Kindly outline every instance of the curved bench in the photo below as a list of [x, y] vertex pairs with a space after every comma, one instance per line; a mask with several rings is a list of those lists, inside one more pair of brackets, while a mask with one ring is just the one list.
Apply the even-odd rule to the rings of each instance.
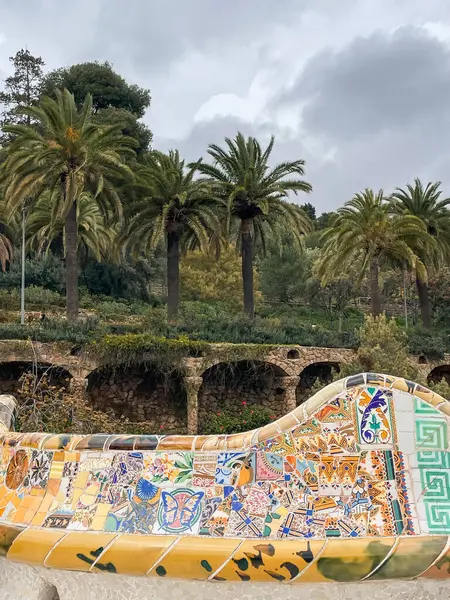
[[[8, 432], [14, 408], [12, 397], [0, 397], [0, 590], [17, 600], [27, 580], [35, 591], [25, 598], [45, 600], [57, 591], [60, 598], [100, 598], [141, 598], [210, 597], [212, 582], [220, 582], [224, 594], [244, 592], [250, 597], [291, 598], [285, 584], [324, 584], [322, 598], [339, 596], [337, 583], [348, 584], [345, 598], [359, 595], [360, 585], [371, 586], [373, 598], [387, 589], [376, 582], [387, 581], [403, 590], [414, 581], [414, 596], [450, 597], [450, 403], [428, 389], [401, 378], [375, 374], [361, 374], [331, 384], [289, 414], [258, 430], [227, 436], [132, 436], [99, 434], [87, 436]], [[260, 581], [271, 586], [252, 586]]]

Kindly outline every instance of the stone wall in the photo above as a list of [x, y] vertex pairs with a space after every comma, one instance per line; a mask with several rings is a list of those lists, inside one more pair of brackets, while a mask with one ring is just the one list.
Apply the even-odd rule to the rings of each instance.
[[199, 430], [202, 431], [204, 425], [207, 421], [211, 413], [215, 413], [225, 410], [236, 416], [241, 412], [244, 401], [248, 406], [263, 406], [269, 409], [275, 417], [283, 416], [285, 407], [285, 391], [280, 382], [280, 371], [273, 365], [268, 365], [264, 363], [251, 363], [247, 361], [241, 361], [237, 363], [216, 365], [203, 374], [203, 382], [198, 395], [198, 412]]
[[[269, 407], [274, 416], [279, 416], [293, 409], [308, 397], [310, 387], [317, 376], [324, 385], [330, 380], [331, 370], [351, 361], [356, 353], [351, 349], [302, 347], [298, 345], [280, 346], [270, 351], [259, 361], [272, 373], [271, 377], [245, 382], [236, 377], [236, 365], [248, 361], [253, 352], [251, 345], [242, 345], [242, 357], [236, 352], [237, 346], [226, 344], [213, 345], [208, 358], [185, 358], [181, 367], [184, 379], [179, 375], [170, 382], [155, 381], [140, 365], [130, 370], [116, 369], [116, 376], [108, 375], [105, 366], [97, 364], [94, 359], [82, 353], [79, 348], [67, 343], [34, 343], [14, 340], [0, 342], [0, 393], [14, 393], [20, 375], [15, 365], [21, 362], [31, 365], [33, 361], [62, 368], [65, 375], [70, 376], [70, 388], [82, 390], [87, 388], [94, 407], [103, 410], [112, 409], [116, 415], [128, 418], [132, 422], [149, 421], [148, 428], [157, 431], [161, 429], [170, 433], [197, 433], [209, 412], [232, 406], [238, 411], [244, 400], [250, 404], [259, 404]], [[444, 360], [427, 363], [424, 357], [415, 357], [423, 378], [441, 375], [439, 371], [432, 370], [447, 365], [444, 375], [450, 380], [450, 355], [445, 355]], [[226, 378], [211, 378], [214, 368], [221, 364], [232, 366]], [[2, 378], [1, 364], [5, 371]], [[106, 376], [98, 378], [100, 373]]]
[[0, 362], [0, 394], [15, 394], [21, 385], [20, 380], [22, 376], [27, 373], [34, 373], [39, 377], [47, 376], [46, 377], [50, 385], [68, 388], [70, 384], [71, 374], [64, 368], [41, 363], [34, 364], [30, 361], [14, 361], [10, 362]]
[[145, 421], [148, 425], [149, 433], [186, 433], [187, 420], [186, 411], [186, 395], [181, 377], [177, 374], [166, 377], [143, 365], [128, 368], [102, 369], [93, 372], [88, 379], [87, 392], [93, 407], [98, 410], [106, 411], [110, 410], [118, 417], [123, 417], [134, 423]]

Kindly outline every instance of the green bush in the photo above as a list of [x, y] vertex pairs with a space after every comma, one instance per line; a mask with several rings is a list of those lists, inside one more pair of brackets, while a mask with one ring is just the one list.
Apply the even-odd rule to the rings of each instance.
[[256, 405], [249, 406], [244, 400], [242, 403], [242, 409], [239, 416], [227, 409], [210, 415], [201, 433], [206, 435], [213, 434], [229, 434], [249, 431], [263, 426], [276, 418], [267, 407]]
[[25, 288], [25, 301], [26, 305], [30, 304], [38, 306], [44, 309], [49, 306], [65, 306], [65, 298], [61, 296], [58, 292], [38, 286], [30, 285]]
[[13, 291], [2, 289], [0, 289], [0, 309], [10, 311], [14, 311], [19, 310], [20, 306], [20, 296], [17, 291]]
[[81, 320], [74, 324], [68, 324], [66, 320], [50, 319], [38, 324], [28, 324], [22, 325], [18, 323], [0, 323], [0, 339], [7, 340], [19, 340], [30, 339], [34, 341], [47, 342], [68, 341], [80, 344], [87, 342], [95, 335], [100, 335], [102, 331], [96, 318], [90, 318]]
[[446, 350], [446, 340], [434, 332], [426, 332], [421, 330], [417, 330], [408, 335], [408, 348], [410, 353], [418, 355], [422, 355], [431, 360], [439, 360], [443, 358]]
[[108, 319], [112, 319], [123, 316], [128, 316], [132, 314], [132, 310], [130, 306], [125, 302], [121, 302], [116, 300], [109, 300], [100, 302], [95, 306], [96, 311], [101, 318]]
[[[59, 258], [48, 252], [48, 254], [41, 255], [26, 259], [26, 285], [29, 286], [33, 285], [64, 294], [65, 286], [65, 273], [64, 266], [60, 258]], [[14, 290], [20, 289], [21, 281], [21, 271], [20, 250], [17, 249], [14, 256], [19, 258], [12, 262], [7, 272], [4, 273], [0, 272], [0, 288]]]
[[[48, 307], [53, 306], [64, 306], [65, 300], [58, 292], [38, 286], [31, 285], [25, 288], [25, 302], [26, 308], [33, 307], [38, 307], [39, 310], [44, 310]], [[11, 290], [0, 289], [0, 308], [6, 310], [20, 310], [20, 288]]]
[[358, 335], [355, 331], [339, 333], [313, 324], [302, 323], [295, 319], [281, 318], [263, 318], [258, 316], [252, 321], [243, 315], [233, 315], [221, 304], [210, 304], [191, 302], [181, 306], [177, 327], [166, 327], [164, 322], [160, 328], [167, 328], [160, 334], [172, 336], [179, 334], [187, 335], [189, 338], [214, 342], [245, 343], [282, 345], [297, 344], [305, 346], [338, 347], [354, 348], [358, 346]]

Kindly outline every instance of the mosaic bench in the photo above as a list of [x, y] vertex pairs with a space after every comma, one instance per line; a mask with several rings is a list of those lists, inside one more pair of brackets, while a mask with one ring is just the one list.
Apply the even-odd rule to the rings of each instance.
[[363, 588], [373, 598], [394, 598], [406, 591], [419, 600], [450, 597], [450, 403], [426, 388], [403, 379], [378, 374], [361, 374], [330, 384], [291, 413], [258, 430], [227, 436], [155, 436], [26, 434], [9, 432], [14, 410], [13, 397], [0, 397], [0, 600], [72, 600], [76, 593], [77, 600], [138, 600], [146, 598], [210, 598], [218, 592], [225, 598], [294, 598], [357, 598]]

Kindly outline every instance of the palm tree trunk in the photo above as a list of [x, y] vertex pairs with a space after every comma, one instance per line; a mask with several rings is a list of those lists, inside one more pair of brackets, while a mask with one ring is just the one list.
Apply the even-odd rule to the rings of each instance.
[[66, 259], [65, 263], [66, 273], [66, 302], [67, 318], [69, 322], [77, 321], [79, 309], [78, 286], [78, 272], [77, 249], [77, 205], [75, 200], [72, 205], [65, 219], [65, 253]]
[[416, 276], [416, 283], [418, 294], [421, 313], [421, 317], [423, 326], [427, 329], [431, 329], [432, 325], [431, 311], [431, 307], [427, 288], [426, 283], [421, 280], [420, 277]]
[[178, 231], [169, 231], [167, 235], [167, 278], [168, 300], [168, 321], [170, 322], [175, 320], [177, 316], [179, 306], [180, 288], [180, 237]]
[[379, 266], [378, 259], [374, 258], [371, 263], [370, 268], [370, 279], [371, 301], [371, 310], [372, 316], [377, 316], [381, 314], [381, 296], [379, 286]]
[[251, 218], [242, 220], [241, 229], [242, 261], [242, 275], [243, 283], [244, 305], [244, 313], [252, 319], [254, 318], [254, 291], [253, 256], [253, 226], [252, 228], [253, 222]]

